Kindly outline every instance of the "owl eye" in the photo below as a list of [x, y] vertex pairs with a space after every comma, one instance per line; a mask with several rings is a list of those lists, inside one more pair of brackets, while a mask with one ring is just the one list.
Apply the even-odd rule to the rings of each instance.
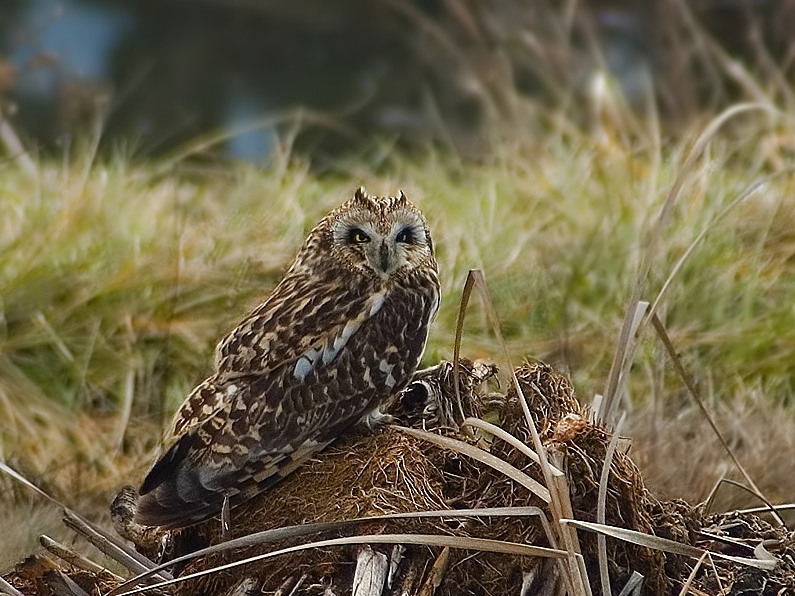
[[413, 243], [414, 237], [413, 230], [410, 228], [405, 228], [400, 231], [396, 237], [396, 241], [400, 243], [405, 243], [409, 244]]
[[370, 241], [370, 237], [364, 232], [360, 229], [354, 228], [349, 231], [347, 241], [351, 244], [360, 244], [365, 243]]

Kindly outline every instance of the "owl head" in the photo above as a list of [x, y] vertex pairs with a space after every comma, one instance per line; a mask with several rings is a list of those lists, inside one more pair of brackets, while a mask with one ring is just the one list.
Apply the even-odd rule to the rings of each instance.
[[313, 267], [335, 265], [349, 272], [379, 281], [401, 278], [420, 268], [436, 267], [432, 239], [426, 222], [420, 211], [408, 201], [402, 191], [395, 197], [378, 197], [368, 195], [361, 186], [351, 199], [324, 217], [311, 232], [297, 259], [298, 264], [310, 265], [310, 260], [317, 260]]

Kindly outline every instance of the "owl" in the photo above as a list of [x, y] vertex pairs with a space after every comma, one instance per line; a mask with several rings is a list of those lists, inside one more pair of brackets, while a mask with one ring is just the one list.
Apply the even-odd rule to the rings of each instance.
[[418, 365], [440, 301], [440, 287], [432, 240], [425, 218], [401, 191], [397, 197], [375, 197], [360, 188], [352, 198], [322, 218], [310, 233], [287, 272], [270, 296], [250, 313], [216, 348], [214, 374], [195, 388], [177, 412], [167, 437], [167, 448], [142, 482], [134, 522], [167, 528], [184, 527], [216, 515], [227, 499], [232, 506], [268, 488], [360, 421], [372, 427], [383, 417], [379, 407], [406, 387]]

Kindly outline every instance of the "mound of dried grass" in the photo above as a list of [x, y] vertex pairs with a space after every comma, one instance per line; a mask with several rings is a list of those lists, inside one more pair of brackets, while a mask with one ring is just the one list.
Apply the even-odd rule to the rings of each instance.
[[[506, 475], [455, 450], [437, 446], [394, 425], [372, 433], [351, 433], [274, 488], [232, 511], [232, 535], [243, 536], [284, 527], [426, 511], [478, 509], [501, 507], [539, 507], [549, 520], [553, 516], [544, 500]], [[562, 594], [566, 589], [565, 574], [549, 559], [428, 545], [349, 545], [303, 550], [210, 573], [167, 587], [166, 594], [241, 594], [250, 589], [279, 594], [520, 594], [539, 593]], [[670, 594], [693, 572], [692, 586], [710, 595], [734, 584], [762, 586], [749, 594], [768, 595], [795, 588], [795, 535], [747, 514], [704, 519], [699, 510], [680, 501], [660, 502], [649, 493], [639, 472], [624, 449], [612, 455], [606, 497], [605, 523], [690, 545], [705, 544], [726, 554], [753, 557], [753, 546], [761, 540], [787, 563], [771, 573], [720, 560], [703, 573], [695, 573], [692, 559], [619, 540], [607, 540], [607, 557], [613, 588], [621, 589], [635, 572], [643, 575], [643, 594]], [[569, 379], [545, 364], [535, 362], [518, 367], [516, 375], [549, 460], [566, 474], [573, 519], [595, 523], [601, 473], [612, 437], [575, 399]], [[476, 428], [473, 433], [451, 422], [458, 407], [451, 364], [444, 362], [419, 376], [391, 410], [401, 423], [479, 446], [543, 484], [544, 478], [538, 466], [509, 444]], [[340, 525], [312, 535], [314, 541], [355, 535], [415, 534], [488, 539], [553, 547], [539, 516], [458, 517], [451, 514], [436, 517], [373, 519]], [[460, 369], [462, 414], [500, 420], [500, 426], [527, 444], [533, 444], [517, 391], [494, 392], [495, 367], [465, 362]], [[113, 586], [112, 576], [87, 572], [40, 557], [19, 565], [6, 579], [25, 594], [81, 594], [64, 590], [69, 578], [87, 593], [104, 594]], [[123, 521], [130, 512], [122, 499], [114, 516], [142, 551], [168, 559], [227, 540], [217, 519], [181, 531], [141, 533]], [[183, 577], [274, 550], [302, 544], [307, 538], [296, 537], [213, 553], [173, 566], [173, 575]], [[386, 584], [368, 592], [357, 591], [363, 556], [391, 562]], [[594, 533], [579, 533], [581, 552], [592, 592], [599, 593], [598, 543]]]

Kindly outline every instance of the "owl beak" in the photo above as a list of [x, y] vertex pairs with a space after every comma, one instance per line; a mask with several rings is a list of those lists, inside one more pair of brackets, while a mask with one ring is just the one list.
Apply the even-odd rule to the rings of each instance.
[[385, 240], [381, 245], [379, 251], [379, 267], [384, 273], [388, 273], [391, 267], [392, 261], [388, 245]]

